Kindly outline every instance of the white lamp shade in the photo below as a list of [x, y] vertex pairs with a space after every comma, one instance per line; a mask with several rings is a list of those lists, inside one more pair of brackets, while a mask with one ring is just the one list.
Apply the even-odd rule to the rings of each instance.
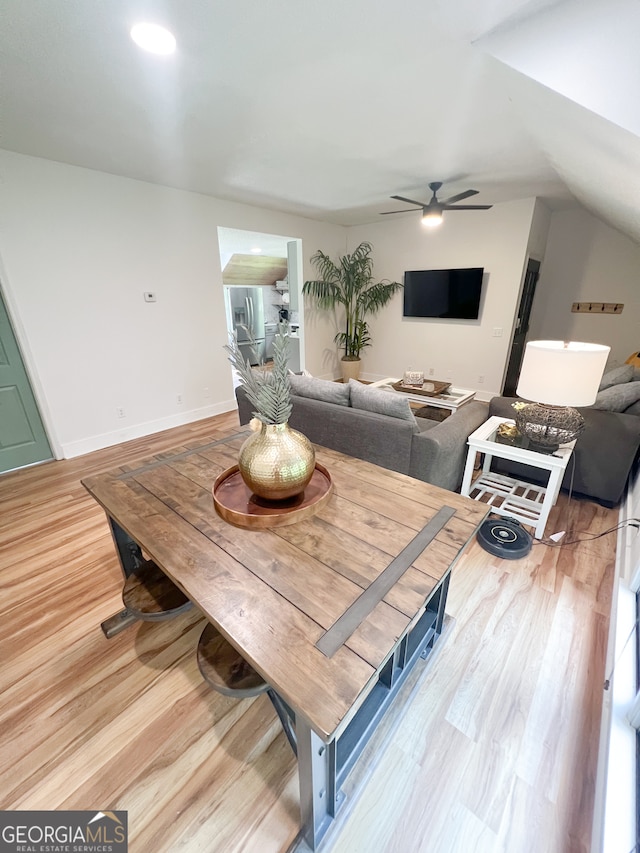
[[590, 343], [555, 341], [536, 341], [527, 343], [516, 393], [524, 398], [535, 402], [559, 406], [589, 406], [595, 401], [599, 386], [610, 350], [608, 346]]

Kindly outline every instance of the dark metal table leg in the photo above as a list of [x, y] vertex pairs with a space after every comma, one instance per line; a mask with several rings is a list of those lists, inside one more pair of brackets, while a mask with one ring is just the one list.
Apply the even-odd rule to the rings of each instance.
[[101, 627], [106, 638], [110, 639], [118, 634], [138, 621], [137, 617], [126, 608], [110, 617], [101, 623]]
[[108, 516], [108, 518], [115, 547], [123, 573], [126, 578], [134, 572], [142, 563], [143, 559], [140, 547], [113, 519]]
[[315, 850], [329, 828], [336, 814], [338, 808], [344, 798], [339, 796], [336, 787], [336, 745], [335, 740], [326, 745], [303, 720], [296, 719], [296, 729], [302, 836], [311, 849]]
[[267, 694], [273, 705], [279, 717], [283, 730], [295, 755], [297, 756], [297, 748], [296, 735], [294, 727], [295, 723], [295, 716], [276, 692], [269, 688]]
[[[125, 579], [131, 575], [144, 561], [140, 547], [111, 517], [107, 516], [120, 565]], [[139, 620], [125, 607], [124, 609], [105, 620], [100, 624], [106, 638], [110, 639], [137, 622]]]

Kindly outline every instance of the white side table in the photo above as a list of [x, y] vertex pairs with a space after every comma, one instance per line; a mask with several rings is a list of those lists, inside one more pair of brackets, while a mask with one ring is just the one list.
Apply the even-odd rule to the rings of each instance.
[[[542, 538], [551, 508], [556, 504], [563, 476], [576, 441], [561, 445], [554, 454], [545, 454], [496, 441], [497, 428], [502, 423], [514, 424], [514, 421], [495, 415], [483, 424], [468, 437], [469, 446], [461, 491], [461, 494], [490, 504], [494, 513], [515, 518], [522, 523], [534, 527], [536, 538]], [[540, 486], [501, 475], [490, 471], [493, 456], [523, 463], [550, 471], [547, 487]], [[472, 484], [472, 479], [477, 452], [485, 454], [482, 473]]]

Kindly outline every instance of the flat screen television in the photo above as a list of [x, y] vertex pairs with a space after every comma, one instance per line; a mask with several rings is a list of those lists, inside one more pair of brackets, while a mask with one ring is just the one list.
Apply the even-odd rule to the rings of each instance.
[[427, 317], [461, 319], [478, 319], [484, 268], [462, 268], [457, 269], [406, 271], [404, 275], [404, 317]]

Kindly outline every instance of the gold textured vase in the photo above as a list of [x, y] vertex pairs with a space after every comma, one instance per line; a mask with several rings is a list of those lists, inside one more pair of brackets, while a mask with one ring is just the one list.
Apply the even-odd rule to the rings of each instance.
[[315, 466], [315, 452], [309, 440], [301, 433], [291, 428], [288, 423], [278, 424], [263, 424], [260, 431], [251, 435], [245, 442], [240, 451], [238, 462], [240, 474], [246, 485], [255, 495], [268, 500], [285, 500], [301, 493], [312, 477]]

